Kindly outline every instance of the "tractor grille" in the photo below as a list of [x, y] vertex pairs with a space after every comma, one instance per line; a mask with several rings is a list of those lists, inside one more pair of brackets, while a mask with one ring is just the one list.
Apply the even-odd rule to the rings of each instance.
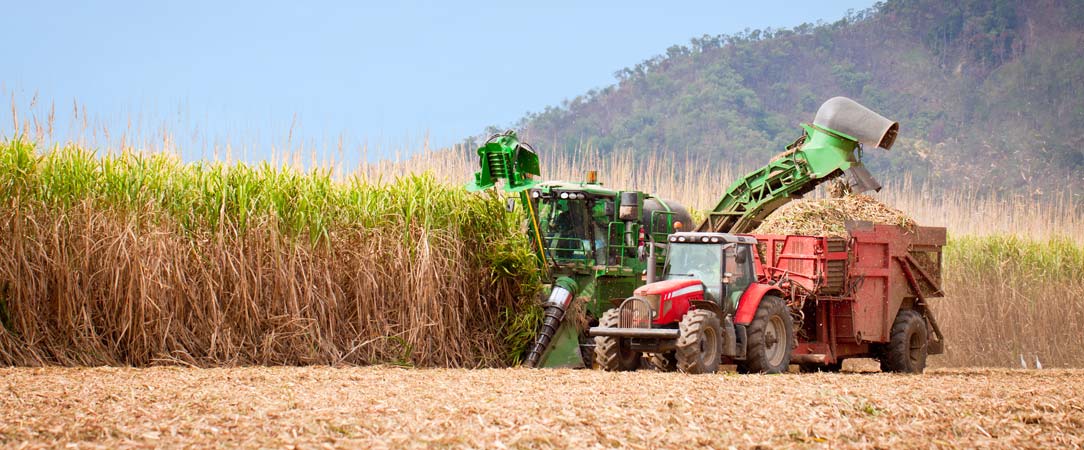
[[622, 328], [651, 328], [651, 308], [645, 300], [634, 297], [624, 301], [620, 307], [620, 315], [619, 326]]

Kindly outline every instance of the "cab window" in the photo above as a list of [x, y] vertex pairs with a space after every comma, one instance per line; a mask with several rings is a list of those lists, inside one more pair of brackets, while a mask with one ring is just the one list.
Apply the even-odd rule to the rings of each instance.
[[753, 271], [753, 267], [751, 255], [751, 246], [743, 244], [731, 244], [724, 247], [724, 258], [727, 269], [730, 275], [729, 283], [727, 285], [727, 295], [731, 308], [736, 308], [739, 300], [749, 285], [755, 281], [755, 275]]

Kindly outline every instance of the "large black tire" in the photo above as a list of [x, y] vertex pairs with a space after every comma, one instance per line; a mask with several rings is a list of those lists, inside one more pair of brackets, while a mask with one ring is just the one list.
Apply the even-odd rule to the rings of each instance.
[[773, 374], [787, 371], [795, 344], [793, 319], [785, 302], [777, 296], [768, 295], [762, 298], [754, 318], [747, 329], [747, 354], [745, 360], [738, 363], [740, 373], [762, 373]]
[[[595, 336], [595, 355], [594, 359], [600, 368], [607, 371], [634, 371], [640, 366], [641, 354], [630, 349], [628, 340], [616, 337]], [[619, 310], [615, 308], [605, 312], [599, 323], [599, 327], [614, 328], [619, 328]]]
[[721, 363], [721, 340], [722, 334], [720, 320], [716, 314], [708, 310], [693, 310], [688, 312], [679, 324], [680, 334], [676, 347], [676, 360], [678, 370], [687, 373], [694, 374], [713, 373], [717, 371]]
[[891, 331], [890, 341], [884, 349], [884, 353], [881, 357], [881, 367], [884, 372], [907, 373], [923, 373], [928, 353], [927, 342], [927, 330], [925, 320], [921, 314], [913, 310], [901, 310], [897, 315]]
[[677, 361], [675, 352], [671, 351], [664, 354], [654, 353], [649, 354], [645, 359], [643, 366], [652, 368], [657, 371], [666, 372], [674, 372], [677, 368]]

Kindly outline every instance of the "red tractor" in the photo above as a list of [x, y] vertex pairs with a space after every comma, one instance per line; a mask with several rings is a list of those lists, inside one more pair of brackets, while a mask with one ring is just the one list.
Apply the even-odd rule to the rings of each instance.
[[882, 370], [917, 373], [923, 371], [927, 354], [937, 354], [943, 350], [943, 339], [925, 299], [943, 295], [940, 286], [941, 247], [945, 241], [945, 228], [919, 227], [911, 232], [895, 226], [849, 223], [849, 237], [749, 235], [705, 232], [686, 232], [671, 234], [662, 281], [652, 279], [616, 308], [609, 310], [589, 333], [596, 339], [596, 361], [604, 370], [635, 370], [644, 358], [660, 370], [678, 370], [689, 373], [713, 373], [725, 361], [736, 364], [740, 373], [780, 373], [794, 363], [804, 370], [838, 371], [845, 358], [871, 357], [881, 360]]

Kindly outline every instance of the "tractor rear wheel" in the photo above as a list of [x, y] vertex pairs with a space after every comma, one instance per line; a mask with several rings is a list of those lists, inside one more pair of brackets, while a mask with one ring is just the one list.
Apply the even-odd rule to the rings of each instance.
[[922, 373], [925, 367], [928, 352], [927, 343], [927, 330], [924, 317], [918, 312], [913, 310], [901, 310], [897, 315], [891, 330], [890, 340], [881, 357], [881, 367], [883, 371], [901, 373]]
[[754, 318], [747, 330], [747, 356], [745, 360], [739, 363], [739, 371], [743, 373], [781, 373], [787, 371], [795, 344], [793, 326], [793, 319], [785, 302], [777, 296], [767, 295], [761, 300]]
[[690, 310], [679, 324], [680, 334], [676, 347], [676, 357], [677, 367], [680, 371], [692, 374], [713, 373], [717, 371], [721, 363], [721, 338], [722, 334], [720, 320], [716, 314], [708, 310]]
[[[595, 352], [594, 359], [600, 368], [607, 371], [634, 371], [640, 366], [641, 354], [630, 349], [628, 339], [608, 336], [595, 336]], [[599, 322], [599, 327], [614, 328], [619, 328], [619, 309], [615, 308], [605, 312]]]

